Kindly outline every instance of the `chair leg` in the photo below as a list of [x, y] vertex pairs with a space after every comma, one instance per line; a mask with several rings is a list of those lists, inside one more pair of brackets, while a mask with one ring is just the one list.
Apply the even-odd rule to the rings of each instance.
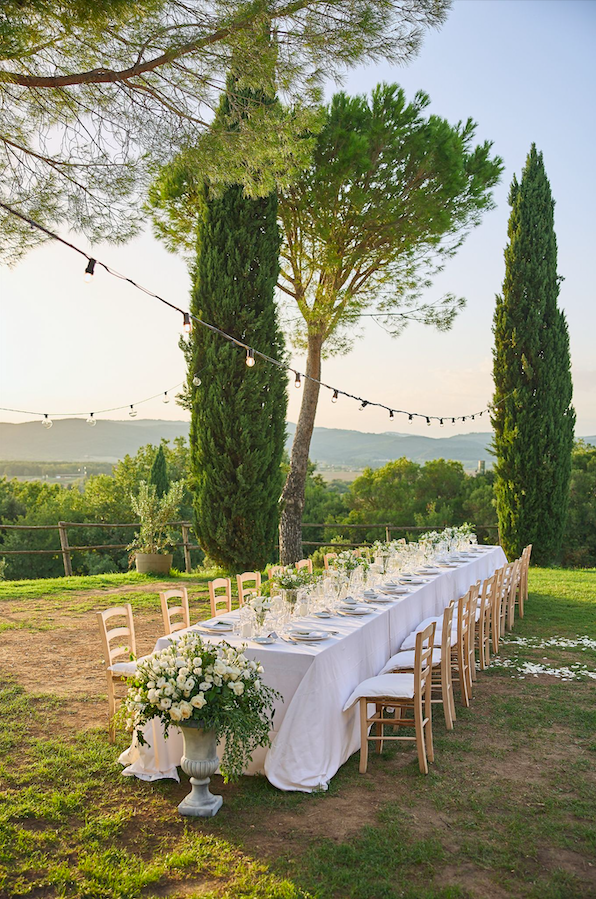
[[114, 684], [113, 679], [110, 672], [107, 672], [108, 711], [109, 715], [108, 730], [109, 740], [110, 744], [115, 742], [115, 730], [114, 717], [116, 710], [116, 704]]
[[445, 721], [446, 730], [453, 730], [452, 701], [450, 678], [450, 666], [442, 661], [441, 666], [441, 687], [442, 699]]
[[431, 678], [429, 673], [425, 693], [425, 702], [424, 715], [427, 723], [424, 726], [426, 730], [426, 752], [429, 763], [434, 761], [434, 749], [432, 731], [432, 695]]
[[367, 769], [368, 753], [368, 736], [367, 713], [367, 703], [366, 699], [360, 699], [360, 723], [361, 739], [360, 760], [359, 773], [365, 773]]
[[414, 711], [415, 729], [419, 766], [421, 773], [428, 774], [428, 765], [425, 747], [425, 741], [422, 706], [422, 697], [419, 695], [414, 698]]
[[467, 680], [467, 667], [465, 664], [465, 660], [462, 653], [458, 651], [457, 660], [458, 674], [462, 699], [463, 704], [467, 707], [470, 705]]
[[[376, 741], [376, 750], [377, 754], [381, 754], [383, 748], [384, 728], [384, 724], [380, 721], [376, 726], [378, 729], [378, 735], [380, 739]], [[382, 719], [384, 708], [382, 704], [376, 703], [376, 714]]]

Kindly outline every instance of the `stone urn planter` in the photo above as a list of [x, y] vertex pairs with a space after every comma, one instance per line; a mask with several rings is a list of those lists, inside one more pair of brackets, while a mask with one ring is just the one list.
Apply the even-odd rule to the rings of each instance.
[[137, 573], [158, 574], [168, 575], [173, 563], [173, 554], [155, 553], [143, 553], [137, 552], [135, 555], [135, 562]]
[[184, 739], [184, 752], [181, 762], [182, 769], [189, 776], [192, 787], [191, 791], [178, 806], [179, 813], [184, 816], [212, 817], [217, 813], [223, 802], [223, 797], [210, 793], [209, 788], [210, 778], [218, 768], [219, 762], [216, 749], [217, 745], [216, 733], [212, 730], [203, 730], [197, 722], [180, 723], [179, 725]]

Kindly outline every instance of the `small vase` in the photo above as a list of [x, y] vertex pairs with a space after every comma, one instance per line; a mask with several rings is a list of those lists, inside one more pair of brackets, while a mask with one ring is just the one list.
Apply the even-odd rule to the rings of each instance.
[[287, 613], [290, 617], [293, 615], [296, 604], [298, 597], [298, 588], [294, 589], [286, 589], [282, 590], [282, 594]]
[[190, 778], [192, 789], [179, 805], [178, 810], [181, 815], [186, 816], [212, 817], [217, 813], [224, 801], [221, 796], [211, 794], [209, 790], [210, 777], [214, 774], [220, 762], [216, 752], [217, 742], [216, 733], [212, 730], [205, 731], [197, 722], [180, 722], [180, 726], [184, 740], [184, 752], [181, 762], [182, 769]]

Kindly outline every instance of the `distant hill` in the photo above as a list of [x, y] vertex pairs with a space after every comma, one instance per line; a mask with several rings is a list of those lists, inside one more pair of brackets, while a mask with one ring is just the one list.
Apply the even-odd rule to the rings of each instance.
[[[56, 420], [51, 429], [45, 430], [38, 421], [14, 424], [0, 422], [0, 460], [62, 462], [116, 462], [127, 454], [134, 455], [140, 447], [148, 443], [158, 445], [161, 439], [188, 438], [189, 424], [183, 421], [143, 420], [100, 420], [93, 429], [81, 419]], [[380, 434], [338, 429], [315, 428], [310, 456], [320, 467], [359, 471], [366, 466], [379, 467], [389, 461], [403, 456], [420, 463], [437, 458], [460, 460], [467, 469], [475, 469], [479, 460], [484, 460], [488, 469], [492, 463], [489, 448], [492, 436], [490, 432], [448, 436], [448, 432], [435, 437], [389, 432]], [[288, 423], [288, 448], [293, 438], [295, 424]], [[585, 437], [586, 441], [596, 445], [596, 437]]]

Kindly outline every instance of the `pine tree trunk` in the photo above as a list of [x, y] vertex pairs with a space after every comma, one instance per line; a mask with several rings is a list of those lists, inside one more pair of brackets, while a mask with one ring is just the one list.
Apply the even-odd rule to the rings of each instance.
[[[290, 468], [282, 494], [282, 509], [279, 532], [280, 548], [280, 561], [282, 565], [292, 564], [302, 558], [302, 520], [305, 498], [305, 489], [310, 445], [313, 431], [320, 388], [319, 384], [305, 379], [304, 384], [302, 401], [291, 453]], [[306, 374], [313, 378], [320, 379], [323, 338], [320, 334], [314, 335], [309, 334]]]

